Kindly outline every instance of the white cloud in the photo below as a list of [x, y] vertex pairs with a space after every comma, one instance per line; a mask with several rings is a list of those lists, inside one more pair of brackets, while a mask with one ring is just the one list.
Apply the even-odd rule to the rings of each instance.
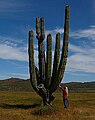
[[70, 36], [76, 39], [85, 38], [86, 38], [90, 39], [95, 40], [95, 25], [91, 26], [87, 29], [78, 30], [74, 32], [72, 32], [71, 31]]
[[0, 59], [12, 60], [23, 61], [28, 61], [28, 46], [29, 45], [25, 44], [24, 40], [19, 39], [11, 37], [3, 36], [0, 35]]
[[57, 28], [53, 30], [46, 30], [45, 32], [47, 37], [48, 34], [52, 34], [54, 37], [56, 34], [56, 33], [60, 32], [60, 34], [64, 33], [64, 29], [62, 28]]
[[21, 50], [21, 48], [18, 48], [6, 45], [7, 44], [0, 44], [0, 58], [3, 59], [17, 60], [20, 61], [27, 61], [28, 57], [27, 59], [27, 52]]
[[8, 36], [4, 36], [0, 35], [0, 43], [2, 44], [6, 44], [10, 46], [14, 46], [14, 47], [18, 45], [19, 44], [23, 44], [22, 40], [16, 39], [18, 38], [13, 38]]
[[[69, 44], [69, 51], [73, 53], [68, 57], [67, 70], [68, 71], [74, 71], [74, 72], [78, 71], [82, 72], [95, 73], [95, 67], [94, 69], [95, 65], [95, 46], [94, 48], [95, 42], [94, 43], [95, 39], [95, 25], [90, 26], [88, 29], [86, 29], [78, 30], [70, 33], [70, 37], [74, 38], [74, 40], [77, 39], [79, 39], [80, 43], [80, 46], [73, 44]], [[88, 44], [83, 44], [83, 39], [80, 38], [87, 38], [85, 39], [90, 40], [90, 44], [86, 43]]]
[[95, 63], [95, 59], [89, 58], [88, 56], [79, 54], [76, 54], [74, 55], [70, 57], [69, 56], [68, 63], [68, 69], [72, 70], [70, 71], [75, 71], [88, 72], [95, 73], [95, 67], [94, 69]]
[[76, 71], [74, 72], [79, 71], [84, 72], [95, 73], [95, 55], [94, 57], [95, 53], [95, 49], [93, 48], [88, 48], [90, 49], [79, 47], [80, 46], [71, 45], [70, 43], [69, 50], [74, 52], [74, 54], [68, 57], [67, 70], [68, 71]]
[[71, 44], [69, 44], [69, 47], [70, 51], [75, 52], [82, 53], [86, 52], [78, 46]]
[[[0, 54], [0, 59], [13, 60], [21, 61], [25, 61], [28, 62], [28, 44], [25, 45], [23, 41], [24, 40], [21, 40], [9, 37], [1, 36], [0, 37], [0, 51], [1, 49]], [[38, 45], [35, 44], [34, 46], [34, 53], [35, 63], [37, 66], [38, 62], [38, 51], [36, 50], [35, 49], [37, 49]]]

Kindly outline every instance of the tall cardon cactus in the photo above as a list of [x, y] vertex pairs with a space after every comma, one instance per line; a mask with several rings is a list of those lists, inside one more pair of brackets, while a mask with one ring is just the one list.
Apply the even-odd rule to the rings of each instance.
[[[59, 84], [61, 81], [63, 77], [67, 61], [68, 53], [69, 34], [69, 22], [70, 16], [69, 18], [70, 11], [70, 7], [67, 5], [65, 9], [65, 17], [64, 30], [64, 34], [63, 43], [62, 52], [60, 56], [60, 33], [57, 33], [56, 36], [55, 52], [54, 55], [53, 65], [52, 64], [52, 35], [50, 34], [48, 34], [46, 39], [47, 43], [46, 53], [45, 55], [44, 41], [45, 37], [44, 22], [44, 18], [36, 18], [36, 37], [38, 40], [38, 60], [39, 58], [38, 69], [36, 65], [35, 67], [34, 56], [34, 35], [33, 31], [29, 31], [29, 46], [28, 50], [29, 56], [29, 65], [30, 79], [33, 89], [42, 97], [44, 105], [46, 105], [50, 104], [53, 99], [54, 101], [54, 96], [51, 94], [57, 89]], [[53, 67], [52, 69], [52, 65]]]

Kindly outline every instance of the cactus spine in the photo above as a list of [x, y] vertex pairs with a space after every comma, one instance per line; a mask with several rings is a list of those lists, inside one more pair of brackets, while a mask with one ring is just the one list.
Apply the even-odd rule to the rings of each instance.
[[44, 105], [50, 104], [50, 102], [55, 98], [52, 95], [52, 94], [57, 88], [63, 77], [67, 61], [68, 54], [68, 50], [69, 32], [69, 17], [70, 7], [68, 6], [66, 6], [65, 11], [65, 18], [64, 29], [64, 33], [63, 44], [61, 58], [60, 55], [60, 33], [57, 33], [56, 36], [55, 52], [54, 55], [53, 70], [52, 67], [52, 36], [51, 34], [47, 35], [47, 47], [46, 58], [45, 56], [44, 41], [45, 37], [44, 22], [44, 18], [36, 18], [36, 37], [38, 40], [38, 49], [39, 69], [35, 66], [34, 59], [34, 41], [33, 43], [34, 39], [33, 31], [29, 31], [29, 63], [30, 77], [31, 83], [35, 91], [42, 97]]

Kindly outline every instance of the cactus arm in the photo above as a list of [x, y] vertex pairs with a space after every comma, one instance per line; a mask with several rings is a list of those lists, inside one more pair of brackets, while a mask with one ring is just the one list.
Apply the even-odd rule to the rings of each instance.
[[[54, 79], [56, 74], [57, 74], [59, 64], [60, 54], [60, 33], [57, 33], [56, 36], [56, 42], [55, 49], [54, 58], [53, 71], [52, 76], [52, 80]], [[55, 81], [51, 81], [53, 82]]]
[[55, 79], [57, 80], [55, 80], [56, 82], [52, 85], [50, 86], [50, 90], [51, 94], [56, 90], [63, 77], [66, 65], [68, 53], [68, 48], [69, 34], [69, 6], [66, 6], [65, 13], [65, 18], [64, 31], [63, 47], [62, 50], [61, 58], [58, 70], [57, 75]]
[[36, 18], [36, 33], [39, 37], [40, 33], [40, 18]]
[[48, 90], [51, 80], [51, 76], [52, 70], [52, 37], [50, 33], [47, 37], [47, 57], [46, 62], [47, 60], [46, 69], [47, 67], [46, 72], [46, 80], [45, 85]]
[[41, 83], [44, 83], [45, 81], [45, 56], [44, 43], [45, 34], [44, 31], [45, 33], [44, 28], [44, 18], [38, 19], [40, 18], [36, 18], [36, 32], [37, 36], [36, 36], [38, 40], [38, 48], [39, 56], [38, 54], [39, 60], [39, 71]]
[[58, 72], [58, 83], [60, 83], [63, 77], [66, 66], [68, 54], [68, 50], [69, 36], [69, 8], [70, 10], [69, 6], [66, 6], [65, 13], [65, 19], [64, 32], [64, 36], [63, 45], [61, 58], [59, 67]]
[[41, 39], [44, 40], [45, 39], [45, 35], [44, 24], [44, 18], [43, 17], [40, 19], [41, 23]]
[[33, 31], [29, 31], [29, 45], [28, 49], [29, 57], [29, 65], [30, 79], [31, 83], [34, 90], [38, 90], [36, 89], [37, 87], [37, 83], [35, 69], [34, 56], [34, 45], [33, 40], [34, 42], [34, 36]]
[[60, 33], [58, 33], [57, 32], [56, 37], [55, 49], [54, 58], [53, 69], [51, 81], [50, 88], [50, 92], [51, 90], [54, 85], [56, 81], [56, 79], [57, 75], [56, 77], [58, 70], [59, 63], [60, 55]]

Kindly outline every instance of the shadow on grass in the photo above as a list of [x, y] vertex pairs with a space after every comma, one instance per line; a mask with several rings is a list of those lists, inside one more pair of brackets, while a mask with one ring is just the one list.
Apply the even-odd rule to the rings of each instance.
[[27, 104], [29, 105], [21, 104], [0, 104], [1, 109], [2, 108], [9, 109], [15, 108], [26, 109], [33, 108], [41, 106], [41, 103], [35, 103], [33, 104]]

